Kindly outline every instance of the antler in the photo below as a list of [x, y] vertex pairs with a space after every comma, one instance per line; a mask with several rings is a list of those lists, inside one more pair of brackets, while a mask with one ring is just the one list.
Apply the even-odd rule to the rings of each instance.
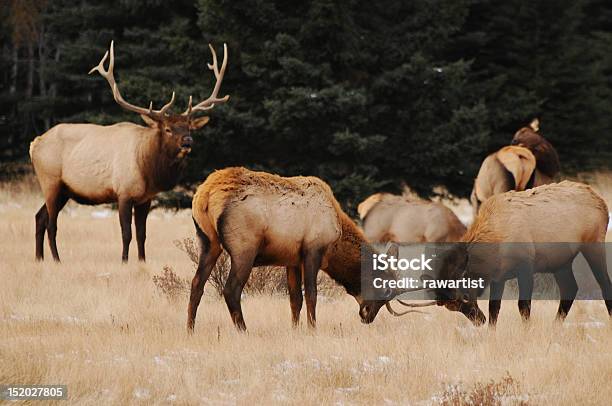
[[434, 305], [438, 304], [437, 303], [437, 301], [431, 301], [423, 303], [407, 303], [399, 299], [396, 299], [398, 302], [404, 306], [409, 307], [426, 307]]
[[221, 98], [218, 98], [218, 93], [220, 89], [227, 64], [227, 46], [224, 42], [224, 55], [221, 69], [218, 68], [217, 57], [214, 48], [209, 44], [213, 59], [213, 64], [207, 64], [208, 68], [213, 71], [216, 79], [216, 83], [210, 96], [205, 100], [192, 107], [192, 97], [190, 96], [187, 110], [182, 115], [190, 115], [198, 111], [205, 111], [214, 108], [216, 104], [224, 103], [229, 100], [229, 94]]
[[407, 310], [403, 312], [397, 312], [391, 307], [390, 302], [386, 302], [385, 305], [386, 309], [387, 307], [388, 312], [397, 317], [402, 316], [409, 313], [419, 313], [426, 314], [426, 312], [424, 312], [417, 310]]
[[173, 91], [171, 100], [159, 110], [153, 110], [153, 103], [151, 101], [148, 109], [134, 105], [124, 100], [120, 93], [113, 74], [114, 68], [114, 41], [111, 41], [110, 48], [110, 61], [107, 71], [104, 67], [104, 63], [109, 55], [109, 51], [106, 52], [98, 65], [90, 70], [88, 74], [90, 74], [96, 71], [107, 80], [112, 90], [114, 99], [118, 104], [126, 110], [149, 116], [153, 118], [159, 118], [163, 117], [174, 102], [175, 98], [175, 94]]

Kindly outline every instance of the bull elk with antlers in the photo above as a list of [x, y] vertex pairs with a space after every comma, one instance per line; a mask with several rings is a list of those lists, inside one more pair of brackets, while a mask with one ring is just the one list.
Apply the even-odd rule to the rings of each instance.
[[[518, 280], [519, 296], [518, 305], [521, 316], [527, 320], [530, 316], [532, 295], [534, 290], [534, 273], [552, 273], [559, 288], [560, 300], [557, 316], [559, 320], [565, 319], [578, 292], [578, 285], [572, 268], [575, 257], [582, 252], [600, 289], [608, 311], [612, 317], [612, 284], [608, 273], [604, 243], [608, 224], [608, 208], [602, 197], [586, 184], [564, 181], [520, 192], [512, 191], [493, 196], [484, 203], [474, 222], [461, 240], [461, 244], [454, 247], [444, 256], [439, 269], [439, 279], [481, 278], [490, 285], [489, 321], [492, 326], [496, 324], [506, 281], [514, 278]], [[461, 312], [476, 324], [483, 324], [485, 318], [477, 303], [477, 291], [442, 288], [435, 291], [438, 304], [450, 310]]]
[[[241, 168], [227, 168], [213, 173], [198, 188], [192, 202], [192, 211], [200, 249], [198, 268], [192, 282], [188, 314], [188, 329], [192, 331], [205, 284], [223, 248], [230, 254], [231, 267], [223, 292], [233, 322], [240, 331], [246, 329], [241, 307], [241, 294], [254, 266], [274, 265], [287, 267], [287, 278], [293, 323], [297, 326], [303, 301], [302, 281], [304, 285], [309, 326], [314, 327], [316, 322], [315, 311], [317, 296], [317, 272], [322, 269], [356, 299], [361, 308], [359, 312], [362, 322], [371, 324], [383, 304], [394, 315], [403, 315], [393, 311], [388, 301], [401, 292], [388, 290], [384, 296], [389, 300], [367, 300], [362, 297], [361, 250], [374, 252], [361, 231], [342, 210], [328, 185], [319, 178], [298, 176], [288, 178], [263, 172], [256, 172]], [[409, 307], [421, 306], [404, 304]]]
[[42, 261], [45, 230], [47, 232], [50, 249], [54, 259], [59, 261], [56, 239], [58, 214], [70, 198], [83, 204], [95, 205], [117, 201], [123, 242], [122, 260], [126, 263], [132, 237], [131, 222], [134, 215], [139, 260], [145, 260], [146, 221], [152, 199], [157, 193], [174, 188], [185, 165], [185, 158], [190, 151], [193, 141], [190, 132], [199, 129], [209, 121], [209, 116], [194, 118], [195, 113], [210, 110], [218, 104], [226, 102], [229, 96], [219, 98], [218, 94], [227, 65], [227, 46], [224, 44], [224, 58], [219, 70], [215, 50], [210, 46], [213, 62], [207, 66], [214, 72], [216, 82], [210, 97], [194, 106], [190, 96], [187, 110], [181, 114], [169, 113], [175, 98], [174, 92], [169, 102], [159, 110], [154, 110], [152, 103], [146, 108], [131, 104], [122, 97], [114, 77], [114, 45], [111, 41], [108, 70], [103, 66], [109, 55], [108, 50], [98, 65], [88, 73], [97, 72], [108, 81], [115, 101], [126, 110], [140, 114], [147, 126], [126, 122], [106, 126], [91, 124], [58, 124], [34, 140], [30, 147], [31, 160], [46, 202], [36, 214], [36, 258]]

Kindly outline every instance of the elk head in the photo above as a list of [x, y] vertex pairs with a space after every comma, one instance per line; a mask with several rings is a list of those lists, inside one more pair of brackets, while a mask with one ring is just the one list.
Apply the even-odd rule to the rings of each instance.
[[214, 72], [216, 82], [210, 97], [194, 106], [190, 95], [187, 110], [180, 114], [169, 113], [175, 99], [175, 93], [173, 92], [170, 101], [159, 110], [154, 110], [152, 101], [148, 108], [137, 106], [128, 102], [122, 97], [114, 77], [114, 40], [110, 43], [110, 58], [108, 69], [104, 69], [104, 64], [109, 54], [108, 50], [98, 65], [90, 70], [89, 74], [96, 71], [107, 80], [111, 88], [114, 99], [124, 109], [140, 114], [142, 118], [149, 127], [157, 131], [161, 142], [168, 156], [179, 160], [185, 157], [191, 150], [193, 142], [191, 132], [204, 126], [209, 120], [208, 116], [194, 118], [195, 113], [212, 109], [218, 104], [225, 103], [229, 99], [228, 95], [218, 99], [218, 95], [227, 64], [227, 45], [224, 43], [224, 55], [221, 68], [218, 67], [217, 58], [214, 48], [209, 44], [213, 59], [213, 63], [206, 66]]
[[[477, 302], [475, 292], [461, 289], [449, 288], [438, 288], [434, 290], [437, 305], [442, 306], [451, 311], [457, 311], [465, 315], [475, 325], [482, 325], [487, 319], [479, 308]], [[443, 280], [459, 280], [466, 276], [468, 268], [468, 252], [465, 244], [457, 244], [443, 255], [441, 259], [438, 271], [438, 279]]]
[[[362, 323], [367, 324], [373, 322], [380, 309], [385, 306], [389, 313], [397, 317], [410, 313], [423, 313], [417, 310], [407, 310], [403, 312], [396, 312], [391, 306], [390, 302], [400, 295], [404, 293], [423, 290], [422, 288], [409, 289], [387, 288], [382, 292], [377, 293], [380, 297], [375, 300], [364, 300], [360, 297], [356, 297], [360, 307], [359, 313], [361, 318]], [[406, 303], [401, 300], [395, 299], [402, 305], [410, 308], [419, 307], [425, 307], [437, 304], [437, 302], [413, 303]], [[386, 255], [399, 258], [399, 247], [395, 244], [390, 244], [386, 251]], [[393, 271], [384, 271], [381, 275], [382, 279], [389, 280], [397, 279], [402, 276]]]

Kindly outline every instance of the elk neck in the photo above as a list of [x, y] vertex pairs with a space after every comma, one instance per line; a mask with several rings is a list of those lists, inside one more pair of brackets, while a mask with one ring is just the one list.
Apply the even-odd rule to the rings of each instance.
[[326, 271], [330, 277], [345, 288], [348, 293], [354, 296], [360, 295], [361, 291], [361, 248], [365, 245], [366, 249], [370, 247], [360, 229], [354, 223], [344, 212], [340, 212], [339, 215], [342, 231], [341, 237], [331, 247], [327, 258], [328, 264]]
[[170, 190], [176, 185], [186, 165], [185, 158], [178, 158], [174, 150], [164, 144], [162, 135], [158, 129], [147, 128], [144, 132], [139, 147], [137, 155], [138, 164], [148, 189], [154, 192]]

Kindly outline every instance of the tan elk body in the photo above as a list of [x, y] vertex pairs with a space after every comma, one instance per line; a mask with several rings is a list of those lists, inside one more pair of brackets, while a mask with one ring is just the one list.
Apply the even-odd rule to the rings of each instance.
[[520, 128], [514, 135], [510, 146], [504, 147], [486, 157], [482, 164], [474, 183], [474, 187], [470, 198], [475, 218], [480, 206], [485, 200], [494, 195], [512, 190], [520, 191], [550, 183], [554, 181], [560, 170], [559, 158], [555, 149], [549, 141], [539, 133], [539, 119], [534, 119], [529, 126]]
[[364, 233], [369, 242], [395, 242], [412, 243], [435, 242], [449, 242], [458, 241], [465, 232], [466, 228], [452, 211], [441, 203], [417, 199], [409, 199], [403, 196], [399, 196], [386, 193], [378, 193], [369, 197], [357, 208], [363, 224]]
[[482, 163], [474, 183], [474, 187], [471, 196], [471, 202], [475, 217], [481, 204], [493, 195], [513, 190], [522, 191], [528, 188], [544, 185], [552, 182], [552, 178], [543, 173], [536, 168], [536, 159], [532, 152], [526, 147], [518, 146], [507, 146], [502, 148], [496, 152], [489, 155]]
[[[159, 192], [173, 186], [183, 163], [181, 158], [182, 148], [177, 144], [173, 150], [162, 144], [157, 129], [126, 122], [107, 126], [88, 124], [59, 124], [32, 142], [30, 152], [35, 170], [39, 177], [43, 195], [47, 196], [53, 193], [59, 179], [69, 196], [78, 201], [95, 204], [116, 202], [119, 196], [132, 200], [135, 206], [148, 201]], [[156, 172], [166, 175], [160, 179]]]
[[359, 302], [362, 321], [371, 322], [385, 301], [366, 301], [361, 298], [361, 247], [369, 248], [362, 233], [349, 217], [343, 212], [328, 185], [316, 177], [293, 177], [287, 178], [263, 172], [256, 172], [241, 168], [228, 168], [212, 173], [198, 189], [193, 199], [192, 212], [201, 248], [199, 265], [192, 282], [191, 295], [188, 312], [188, 328], [193, 330], [196, 314], [205, 284], [223, 247], [231, 257], [231, 269], [223, 293], [233, 321], [239, 329], [246, 329], [240, 304], [241, 293], [253, 266], [266, 265], [286, 266], [293, 321], [297, 325], [302, 304], [302, 276], [305, 290], [309, 325], [315, 325], [316, 279], [318, 270], [322, 269]]
[[114, 46], [111, 42], [109, 69], [103, 68], [109, 52], [105, 54], [98, 66], [89, 72], [97, 71], [109, 82], [115, 101], [125, 109], [140, 114], [147, 126], [125, 122], [106, 126], [91, 124], [59, 124], [34, 140], [30, 147], [31, 160], [46, 202], [36, 214], [36, 258], [42, 261], [44, 236], [47, 231], [51, 251], [55, 260], [60, 261], [56, 243], [57, 221], [58, 214], [69, 199], [85, 204], [118, 203], [123, 244], [122, 261], [127, 261], [131, 237], [132, 210], [134, 216], [139, 259], [145, 260], [146, 221], [152, 198], [159, 192], [171, 189], [177, 183], [193, 141], [190, 132], [200, 128], [208, 122], [209, 117], [193, 118], [194, 113], [211, 109], [217, 104], [227, 101], [228, 96], [221, 98], [217, 96], [227, 63], [227, 49], [224, 45], [224, 60], [219, 71], [216, 55], [212, 46], [213, 62], [209, 67], [214, 73], [217, 80], [211, 96], [194, 107], [190, 97], [187, 111], [181, 114], [170, 114], [169, 110], [174, 101], [174, 93], [169, 103], [159, 110], [132, 105], [123, 99], [114, 78]]
[[[604, 243], [608, 224], [608, 209], [603, 199], [588, 186], [580, 183], [565, 181], [538, 187], [522, 192], [509, 192], [493, 196], [483, 204], [477, 217], [462, 239], [462, 243], [448, 256], [440, 274], [441, 278], [454, 279], [458, 277], [481, 277], [491, 284], [489, 310], [491, 324], [495, 324], [501, 303], [505, 281], [517, 277], [519, 284], [519, 310], [524, 318], [529, 318], [534, 273], [553, 273], [562, 295], [557, 317], [562, 319], [567, 315], [578, 289], [572, 270], [572, 262], [579, 253], [583, 254], [602, 290], [608, 310], [612, 315], [612, 287], [607, 269]], [[452, 299], [458, 292], [438, 291], [440, 303], [453, 310], [458, 310], [472, 318], [483, 318], [473, 295], [465, 302]]]

